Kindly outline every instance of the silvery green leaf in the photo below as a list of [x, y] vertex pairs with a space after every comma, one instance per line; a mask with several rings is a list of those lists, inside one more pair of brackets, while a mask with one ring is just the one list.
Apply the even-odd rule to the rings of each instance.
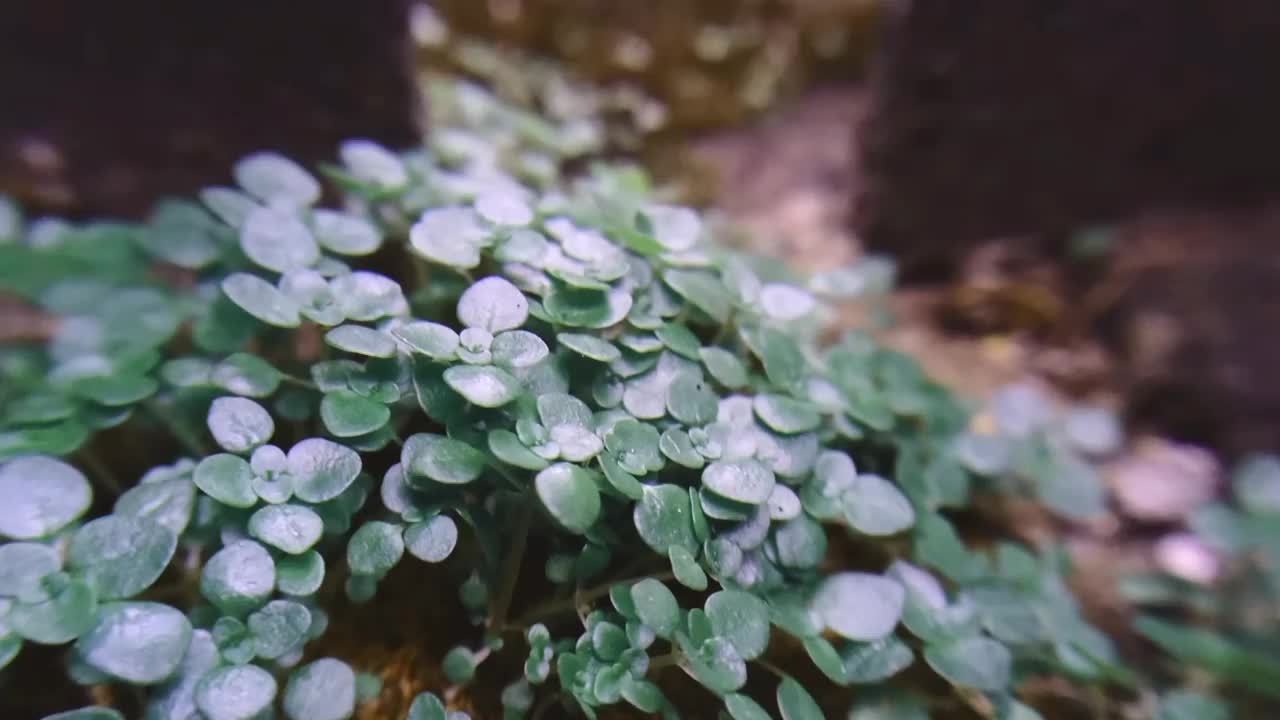
[[339, 147], [339, 156], [349, 172], [358, 179], [391, 189], [400, 188], [409, 182], [409, 176], [404, 164], [395, 154], [373, 141], [361, 138], [343, 141]]
[[484, 227], [478, 214], [470, 208], [460, 207], [444, 207], [428, 210], [410, 230], [410, 246], [419, 255], [428, 260], [463, 270], [475, 268], [480, 262], [480, 248], [489, 236], [489, 230]]
[[816, 302], [813, 296], [807, 291], [796, 286], [784, 283], [767, 283], [760, 289], [759, 302], [765, 314], [774, 320], [781, 322], [792, 322], [812, 313], [816, 307]]
[[529, 225], [534, 220], [534, 213], [525, 199], [516, 192], [500, 188], [496, 188], [485, 191], [478, 196], [474, 203], [475, 210], [479, 216], [496, 225], [516, 227]]
[[267, 505], [258, 510], [249, 518], [248, 525], [249, 534], [262, 542], [288, 554], [297, 555], [304, 553], [318, 542], [323, 532], [323, 519], [313, 510], [303, 505], [287, 504]]
[[949, 681], [955, 684], [993, 692], [1005, 689], [1011, 681], [1012, 657], [1008, 647], [995, 640], [978, 635], [947, 642], [931, 645], [925, 648], [925, 658], [930, 667]]
[[738, 461], [716, 461], [707, 466], [702, 473], [702, 483], [705, 488], [728, 500], [751, 505], [757, 505], [766, 501], [772, 492], [775, 482], [774, 472], [755, 460], [740, 460]]
[[362, 322], [368, 322], [391, 316], [407, 315], [408, 305], [400, 286], [396, 281], [382, 274], [365, 271], [355, 271], [339, 274], [330, 281], [330, 287], [347, 319]]
[[238, 453], [247, 453], [268, 441], [274, 432], [274, 423], [270, 415], [257, 403], [250, 399], [238, 397], [222, 397], [214, 400], [210, 407], [207, 417], [207, 424], [216, 442], [225, 450]]
[[263, 202], [281, 201], [290, 206], [299, 207], [311, 205], [320, 198], [321, 188], [317, 180], [297, 163], [275, 152], [257, 152], [243, 158], [236, 163], [233, 172], [236, 181], [240, 186]]
[[240, 231], [240, 247], [248, 258], [264, 269], [281, 273], [314, 265], [321, 258], [319, 247], [312, 233], [297, 216], [288, 211], [272, 207], [258, 207], [250, 213]]
[[104, 605], [99, 611], [96, 626], [76, 642], [76, 651], [90, 666], [110, 676], [138, 685], [156, 684], [170, 677], [180, 665], [192, 634], [192, 625], [179, 610], [164, 604], [149, 602], [125, 602]]
[[458, 540], [458, 528], [452, 518], [444, 514], [440, 514], [428, 519], [411, 525], [403, 531], [406, 549], [417, 558], [434, 563], [443, 562], [452, 552]]
[[480, 407], [493, 408], [500, 407], [513, 401], [523, 393], [523, 387], [518, 379], [499, 367], [458, 365], [444, 371], [444, 381], [469, 402]]
[[824, 580], [813, 600], [813, 609], [821, 615], [826, 626], [842, 637], [852, 640], [865, 641], [877, 640], [888, 635], [899, 622], [905, 599], [905, 589], [895, 580], [863, 572], [841, 572], [829, 576]]
[[841, 504], [845, 518], [851, 527], [861, 533], [874, 536], [892, 535], [908, 528], [915, 522], [915, 511], [907, 497], [893, 484], [880, 476], [869, 474], [858, 474], [841, 495]]
[[294, 480], [295, 495], [305, 502], [316, 503], [334, 499], [354, 483], [361, 469], [361, 460], [359, 454], [347, 447], [323, 438], [308, 438], [297, 443], [289, 450], [287, 457], [289, 474]]
[[0, 506], [0, 534], [15, 539], [34, 539], [57, 532], [88, 510], [92, 497], [92, 490], [86, 477], [74, 467], [58, 459], [37, 455], [27, 455], [0, 462], [0, 494], [5, 500]]
[[358, 325], [347, 324], [339, 326], [328, 331], [324, 336], [325, 342], [331, 346], [354, 354], [372, 357], [388, 358], [394, 356], [396, 351], [396, 345], [394, 339], [388, 334], [379, 330]]
[[207, 561], [201, 574], [200, 583], [201, 595], [227, 615], [242, 616], [266, 603], [275, 584], [275, 564], [271, 556], [263, 546], [252, 540], [239, 540], [226, 545]]
[[446, 362], [455, 358], [460, 342], [458, 333], [444, 325], [427, 321], [414, 321], [394, 328], [391, 333], [409, 347], [412, 352], [419, 353], [439, 362]]
[[376, 251], [382, 242], [381, 232], [371, 221], [359, 216], [326, 209], [318, 209], [312, 213], [312, 220], [315, 237], [319, 244], [327, 250], [342, 255], [357, 256], [370, 254]]
[[499, 276], [487, 276], [470, 285], [459, 299], [457, 311], [459, 320], [466, 326], [481, 328], [491, 333], [518, 328], [523, 325], [529, 314], [528, 302], [523, 293], [506, 279]]
[[309, 662], [293, 672], [284, 688], [284, 714], [291, 720], [345, 720], [356, 712], [356, 674], [347, 663], [326, 656], [320, 659]]
[[109, 515], [93, 520], [79, 528], [72, 537], [67, 549], [67, 563], [69, 568], [92, 586], [100, 600], [122, 599], [138, 595], [153, 585], [168, 565], [176, 550], [177, 540], [175, 533], [168, 528], [143, 518]]
[[702, 222], [697, 213], [688, 208], [668, 205], [652, 205], [645, 210], [645, 214], [653, 228], [653, 236], [665, 249], [678, 252], [691, 249], [697, 244], [702, 234]]
[[300, 323], [298, 303], [265, 280], [249, 273], [233, 273], [222, 280], [221, 287], [228, 298], [243, 310], [264, 323], [279, 327], [297, 327]]
[[205, 675], [195, 688], [195, 705], [207, 720], [249, 720], [260, 717], [269, 712], [279, 687], [271, 673], [255, 665], [231, 665], [215, 669]]
[[305, 317], [321, 325], [332, 326], [341, 323], [345, 317], [341, 307], [328, 282], [321, 274], [311, 269], [297, 269], [284, 274], [279, 281], [277, 289], [297, 304], [300, 313]]
[[540, 336], [524, 330], [510, 330], [497, 333], [489, 347], [494, 363], [503, 367], [514, 368], [530, 367], [542, 361], [549, 353], [549, 349]]

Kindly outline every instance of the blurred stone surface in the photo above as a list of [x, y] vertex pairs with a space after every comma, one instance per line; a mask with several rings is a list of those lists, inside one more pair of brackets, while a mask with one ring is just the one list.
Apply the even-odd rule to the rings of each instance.
[[825, 76], [848, 80], [858, 76], [875, 38], [880, 0], [650, 0], [644, 3], [601, 0], [437, 0], [431, 4], [452, 30], [468, 35], [531, 49], [568, 61], [577, 73], [602, 85], [628, 83], [663, 102], [671, 128], [683, 131], [721, 127], [755, 115], [807, 81]]
[[889, 249], [907, 262], [953, 258], [975, 241], [1013, 234], [1067, 231], [1097, 221], [1127, 217], [1137, 209], [1255, 199], [1280, 190], [1280, 145], [1272, 141], [1280, 120], [1280, 100], [1270, 87], [1280, 62], [1280, 4], [1265, 0], [1218, 3], [1207, 0], [1056, 2], [934, 0], [886, 3], [883, 48], [872, 69], [867, 120], [859, 129], [865, 184], [860, 186], [856, 215], [857, 229], [874, 246]]
[[1280, 367], [1280, 337], [1274, 331], [1280, 307], [1280, 201], [1249, 209], [1150, 213], [1115, 229], [1113, 264], [1105, 281], [1092, 289], [1081, 303], [1099, 320], [1104, 339], [1122, 361], [1120, 381], [1131, 388], [1132, 417], [1140, 421], [1146, 419], [1176, 436], [1211, 445], [1231, 455], [1280, 448], [1280, 388], [1274, 381], [1275, 368]]
[[7, 5], [0, 29], [0, 191], [13, 194], [33, 210], [73, 214], [139, 215], [161, 194], [189, 192], [209, 183], [227, 181], [231, 164], [247, 152], [271, 147], [311, 164], [334, 157], [337, 143], [350, 136], [368, 136], [393, 145], [413, 143], [418, 138], [418, 108], [407, 17], [408, 0], [373, 0], [355, 5], [337, 0], [320, 0], [303, 4], [275, 2], [176, 3], [148, 0], [105, 3], [86, 0], [44, 0]]
[[[1001, 240], [1075, 278], [1059, 287], [1057, 305], [1023, 289], [1052, 288], [1026, 271], [958, 298], [960, 306], [986, 330], [1009, 317], [1075, 343], [1100, 328], [1114, 360], [1114, 384], [1127, 390], [1132, 418], [1155, 429], [1234, 453], [1280, 446], [1280, 394], [1271, 378], [1280, 361], [1280, 338], [1270, 331], [1280, 305], [1280, 144], [1273, 141], [1280, 122], [1280, 102], [1268, 81], [1280, 67], [1280, 5], [1266, 0], [1219, 3], [1199, 0], [1026, 3], [1003, 0], [981, 4], [941, 1], [886, 3], [882, 51], [873, 63], [863, 122], [856, 127], [859, 177], [853, 184], [853, 226], [867, 246], [895, 254], [909, 278], [956, 274], [980, 243]], [[1099, 284], [1081, 283], [1079, 258], [1067, 252], [1078, 229], [1111, 224], [1112, 264]], [[1032, 319], [1008, 311], [1042, 310]]]

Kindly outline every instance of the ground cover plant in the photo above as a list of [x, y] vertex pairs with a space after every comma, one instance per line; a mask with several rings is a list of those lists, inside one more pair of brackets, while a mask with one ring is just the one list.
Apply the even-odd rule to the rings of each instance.
[[[460, 570], [455, 593], [473, 630], [440, 660], [448, 685], [423, 689], [406, 713], [413, 720], [462, 717], [450, 708], [490, 665], [517, 658], [496, 693], [505, 718], [605, 715], [618, 707], [670, 717], [705, 717], [705, 707], [678, 706], [682, 683], [702, 687], [720, 714], [734, 719], [921, 718], [947, 711], [1023, 720], [1039, 715], [1014, 692], [1022, 679], [1048, 673], [1101, 689], [1134, 685], [1109, 639], [1084, 620], [1064, 581], [1068, 566], [1058, 548], [964, 541], [951, 517], [991, 492], [1028, 491], [1064, 515], [1087, 514], [1103, 502], [1087, 458], [1112, 446], [1113, 421], [1095, 414], [1044, 423], [1017, 390], [1003, 397], [999, 428], [971, 428], [969, 408], [910, 359], [857, 330], [831, 335], [826, 304], [865, 292], [874, 273], [859, 265], [806, 277], [716, 243], [717, 228], [693, 210], [665, 201], [636, 168], [601, 164], [571, 177], [562, 168], [584, 151], [579, 138], [466, 84], [439, 85], [434, 101], [451, 119], [422, 148], [395, 153], [366, 140], [350, 140], [318, 175], [271, 151], [252, 154], [234, 167], [232, 185], [161, 203], [146, 222], [24, 220], [15, 206], [0, 211], [0, 281], [58, 318], [48, 340], [0, 347], [0, 671], [36, 645], [64, 647], [65, 670], [77, 684], [123, 688], [127, 708], [147, 718], [347, 718], [380, 692], [379, 670], [308, 650], [339, 617], [328, 611], [338, 593], [357, 603], [379, 603], [382, 583], [403, 563], [446, 563]], [[57, 718], [117, 718], [126, 710], [93, 705]], [[444, 602], [434, 587], [416, 602]]]

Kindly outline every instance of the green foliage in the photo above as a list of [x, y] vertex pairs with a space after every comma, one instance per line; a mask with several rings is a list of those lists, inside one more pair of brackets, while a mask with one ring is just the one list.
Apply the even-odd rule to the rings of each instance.
[[[375, 688], [337, 657], [297, 665], [326, 625], [337, 587], [355, 602], [377, 602], [380, 582], [402, 562], [452, 563], [468, 570], [456, 593], [477, 627], [440, 661], [450, 684], [469, 684], [494, 654], [523, 655], [524, 669], [502, 692], [505, 717], [524, 717], [537, 703], [562, 701], [589, 715], [615, 703], [675, 717], [666, 695], [673, 665], [718, 696], [733, 719], [769, 717], [753, 679], [790, 636], [834, 686], [853, 717], [915, 717], [917, 696], [895, 690], [876, 704], [851, 686], [895, 687], [913, 664], [993, 703], [1006, 703], [1024, 673], [1058, 669], [1090, 683], [1112, 680], [1117, 661], [1108, 641], [1079, 617], [1055, 553], [1006, 544], [983, 551], [965, 545], [945, 513], [1016, 476], [1058, 510], [1081, 515], [1097, 505], [1082, 457], [1110, 449], [1105, 418], [1070, 416], [1058, 442], [1022, 395], [998, 398], [998, 434], [968, 435], [964, 407], [909, 359], [856, 330], [824, 342], [825, 299], [854, 293], [837, 272], [809, 279], [716, 244], [717, 229], [693, 210], [661, 203], [634, 168], [599, 165], [572, 182], [513, 169], [496, 157], [538, 142], [476, 87], [456, 88], [473, 128], [439, 129], [430, 149], [393, 153], [363, 139], [345, 143], [327, 177], [345, 193], [343, 210], [317, 208], [322, 185], [309, 171], [274, 153], [253, 154], [233, 169], [238, 188], [208, 188], [196, 203], [167, 204], [145, 223], [33, 224], [8, 241], [30, 274], [20, 290], [62, 319], [47, 347], [0, 347], [0, 537], [0, 666], [11, 661], [24, 643], [71, 644], [78, 676], [138, 685], [152, 717], [261, 718], [345, 719]], [[123, 487], [103, 471], [100, 429], [173, 436], [155, 447], [157, 468]], [[783, 719], [821, 718], [832, 693], [783, 676], [769, 703]], [[128, 268], [139, 260], [184, 268], [184, 282], [167, 284]], [[545, 580], [522, 587], [525, 548], [546, 548]], [[408, 710], [414, 720], [457, 717], [428, 692]], [[1275, 508], [1270, 480], [1247, 482], [1250, 508]], [[110, 512], [87, 518], [94, 494], [118, 495]], [[413, 602], [453, 602], [435, 587]]]
[[1254, 703], [1280, 700], [1280, 617], [1280, 502], [1280, 456], [1256, 454], [1242, 458], [1231, 472], [1231, 502], [1211, 501], [1192, 511], [1186, 521], [1192, 534], [1213, 556], [1212, 561], [1221, 571], [1194, 581], [1163, 573], [1125, 578], [1120, 589], [1145, 611], [1134, 620], [1135, 630], [1168, 656], [1171, 666], [1185, 673], [1208, 674], [1217, 692], [1206, 692], [1202, 682], [1196, 691], [1171, 689], [1161, 697], [1158, 714], [1159, 719], [1191, 717], [1230, 718], [1233, 704], [1242, 709]]

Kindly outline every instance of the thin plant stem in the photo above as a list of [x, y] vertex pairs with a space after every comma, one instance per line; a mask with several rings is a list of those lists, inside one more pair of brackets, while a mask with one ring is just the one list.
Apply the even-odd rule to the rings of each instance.
[[496, 631], [504, 627], [524, 557], [528, 533], [532, 523], [535, 504], [526, 492], [519, 502], [511, 546], [504, 563], [500, 588], [490, 608], [488, 627]]
[[535, 707], [530, 716], [530, 720], [540, 720], [554, 705], [562, 696], [562, 692], [557, 691], [544, 696]]
[[287, 374], [281, 374], [281, 381], [288, 384], [313, 391], [319, 391], [318, 387], [312, 382], [306, 379]]
[[91, 471], [95, 479], [99, 481], [108, 491], [117, 496], [123, 492], [123, 487], [115, 475], [96, 453], [87, 448], [81, 448], [77, 453]]
[[142, 406], [150, 413], [175, 437], [188, 453], [197, 458], [201, 458], [211, 454], [202, 439], [193, 433], [186, 423], [174, 416], [154, 402], [147, 402]]
[[612, 581], [577, 592], [569, 599], [548, 602], [534, 607], [517, 621], [516, 626], [521, 627], [526, 627], [535, 622], [577, 610], [581, 605], [588, 604], [608, 595], [613, 585], [634, 583], [646, 579], [669, 580], [674, 579], [674, 573], [668, 571], [661, 573], [634, 577]]

